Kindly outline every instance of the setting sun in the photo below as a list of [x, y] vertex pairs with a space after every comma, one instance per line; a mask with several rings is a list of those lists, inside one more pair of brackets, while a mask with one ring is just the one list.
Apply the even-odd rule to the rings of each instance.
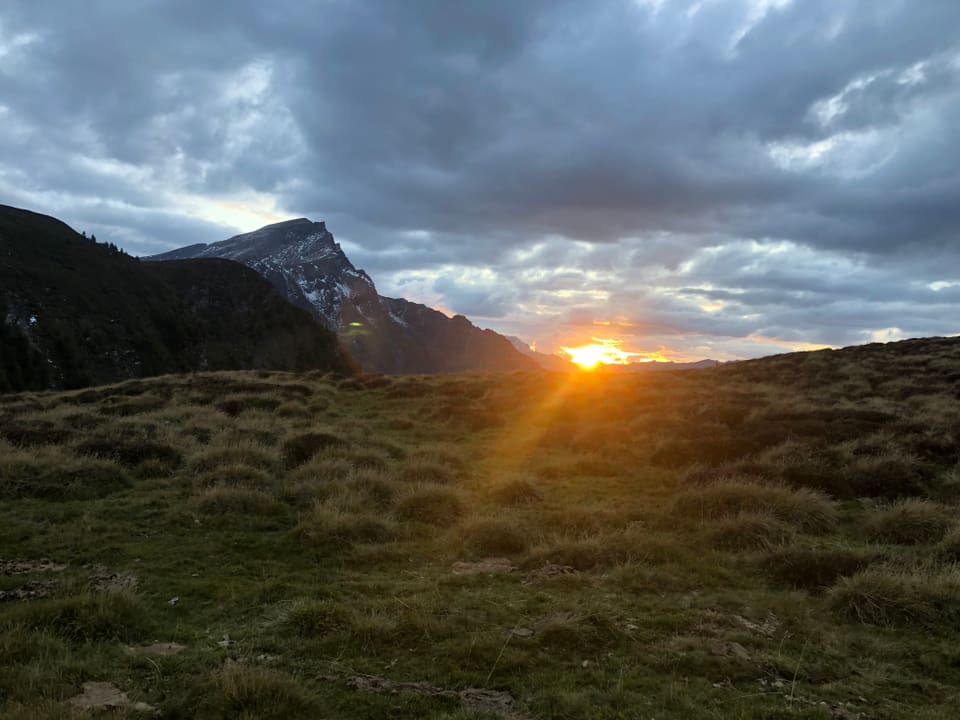
[[584, 369], [593, 369], [602, 364], [628, 364], [632, 358], [642, 354], [621, 350], [622, 341], [613, 339], [592, 338], [593, 343], [576, 347], [561, 347], [561, 351], [570, 358], [573, 363]]

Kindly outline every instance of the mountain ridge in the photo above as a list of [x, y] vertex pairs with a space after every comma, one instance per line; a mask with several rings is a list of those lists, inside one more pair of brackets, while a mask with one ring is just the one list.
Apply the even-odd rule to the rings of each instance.
[[211, 244], [195, 244], [143, 259], [152, 262], [175, 259], [217, 257], [242, 263], [257, 271], [294, 305], [309, 311], [319, 323], [336, 332], [347, 351], [368, 371], [393, 373], [536, 370], [539, 364], [516, 350], [507, 338], [493, 331], [478, 328], [462, 315], [450, 317], [425, 305], [401, 298], [392, 298], [380, 295], [371, 276], [353, 265], [324, 223], [301, 217], [276, 223]]
[[261, 275], [243, 265], [222, 260], [181, 260], [155, 264], [143, 263], [112, 246], [83, 237], [57, 218], [0, 204], [0, 391], [28, 389], [72, 388], [158, 374], [206, 370], [252, 369], [352, 371], [352, 362], [343, 353], [334, 334], [318, 325], [307, 313], [288, 304]]

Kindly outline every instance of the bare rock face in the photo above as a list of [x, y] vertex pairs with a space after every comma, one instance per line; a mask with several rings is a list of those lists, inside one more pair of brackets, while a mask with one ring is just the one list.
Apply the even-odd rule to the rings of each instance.
[[270, 281], [290, 303], [309, 311], [319, 323], [339, 334], [341, 343], [366, 371], [400, 373], [527, 370], [536, 368], [536, 363], [519, 353], [506, 338], [492, 331], [479, 329], [462, 316], [451, 318], [422, 304], [380, 296], [370, 276], [352, 264], [324, 223], [301, 218], [275, 224], [210, 245], [192, 245], [148, 259], [222, 258], [245, 264]]
[[361, 305], [376, 304], [378, 299], [373, 282], [365, 272], [354, 267], [323, 223], [301, 218], [275, 224], [210, 245], [194, 245], [150, 258], [156, 260], [199, 258], [222, 258], [242, 263], [254, 269], [280, 290], [291, 303], [309, 311], [323, 324], [331, 330], [339, 329], [345, 304]]

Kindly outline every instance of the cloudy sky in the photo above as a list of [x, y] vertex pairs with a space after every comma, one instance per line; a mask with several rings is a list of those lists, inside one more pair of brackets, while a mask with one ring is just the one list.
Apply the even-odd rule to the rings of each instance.
[[277, 0], [86, 0], [5, 0], [0, 6], [0, 202], [49, 213], [139, 255], [219, 239], [291, 216], [325, 220], [355, 264], [371, 273], [382, 294], [408, 297], [533, 341], [544, 351], [598, 337], [621, 340], [626, 349], [678, 359], [745, 357], [819, 346], [960, 332], [960, 2], [949, 0]]

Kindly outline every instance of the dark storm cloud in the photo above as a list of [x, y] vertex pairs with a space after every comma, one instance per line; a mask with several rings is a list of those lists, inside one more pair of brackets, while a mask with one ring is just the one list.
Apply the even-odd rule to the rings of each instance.
[[[960, 116], [960, 5], [954, 0], [753, 0], [452, 2], [448, 0], [275, 2], [89, 2], [77, 13], [49, 0], [12, 0], [0, 7], [0, 189], [3, 201], [53, 213], [141, 253], [225, 237], [272, 214], [321, 217], [387, 291], [420, 291], [451, 310], [535, 326], [539, 315], [551, 318], [657, 315], [642, 322], [722, 336], [772, 333], [821, 342], [845, 341], [888, 326], [912, 332], [954, 332], [935, 316], [956, 296], [950, 285], [931, 291], [930, 283], [955, 281], [960, 258], [960, 147], [954, 140]], [[256, 216], [232, 216], [225, 203], [263, 206]], [[831, 275], [830, 258], [846, 262], [843, 276]], [[789, 249], [768, 257], [763, 250], [785, 241]], [[691, 279], [712, 285], [695, 299]], [[716, 301], [724, 308], [705, 311], [699, 305]]]

